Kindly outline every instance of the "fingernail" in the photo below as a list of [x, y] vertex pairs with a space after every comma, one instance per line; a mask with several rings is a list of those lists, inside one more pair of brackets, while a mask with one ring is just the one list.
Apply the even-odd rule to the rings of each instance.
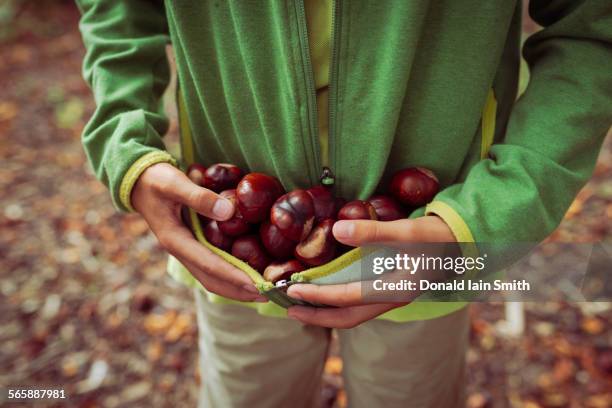
[[243, 289], [251, 293], [259, 293], [259, 290], [253, 285], [248, 284], [241, 287], [243, 288]]
[[213, 206], [212, 211], [214, 216], [222, 219], [226, 219], [231, 216], [233, 211], [233, 207], [232, 203], [228, 200], [224, 199], [218, 199]]
[[339, 221], [334, 224], [333, 229], [333, 233], [336, 238], [340, 238], [345, 239], [350, 238], [353, 236], [355, 229], [354, 223], [347, 221]]

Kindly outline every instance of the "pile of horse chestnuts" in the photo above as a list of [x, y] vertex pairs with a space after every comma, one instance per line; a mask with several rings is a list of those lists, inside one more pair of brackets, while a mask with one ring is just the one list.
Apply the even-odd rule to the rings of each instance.
[[389, 195], [375, 195], [366, 201], [358, 200], [347, 202], [342, 198], [334, 196], [331, 189], [322, 185], [286, 192], [278, 179], [267, 174], [255, 172], [246, 174], [236, 165], [221, 163], [207, 167], [194, 163], [187, 169], [187, 175], [194, 183], [218, 193], [235, 204], [235, 213], [231, 219], [223, 221], [210, 220], [200, 216], [203, 223], [203, 232], [208, 242], [242, 260], [261, 273], [266, 280], [273, 282], [290, 278], [291, 274], [329, 262], [348, 249], [336, 241], [331, 231], [336, 220], [355, 220], [359, 219], [389, 221], [405, 218], [411, 210], [430, 202], [439, 190], [438, 180], [430, 170], [418, 167], [403, 169], [394, 174], [389, 185]]

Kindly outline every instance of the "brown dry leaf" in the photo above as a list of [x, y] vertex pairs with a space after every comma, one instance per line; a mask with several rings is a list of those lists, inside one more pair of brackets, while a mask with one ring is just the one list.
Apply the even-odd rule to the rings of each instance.
[[343, 363], [340, 357], [336, 356], [331, 356], [326, 360], [324, 371], [329, 374], [334, 375], [339, 375], [342, 373]]
[[168, 374], [163, 376], [160, 380], [158, 384], [160, 390], [164, 392], [168, 392], [172, 391], [176, 384], [176, 377], [172, 375]]
[[486, 321], [483, 319], [477, 318], [473, 318], [472, 320], [471, 327], [473, 332], [478, 335], [482, 335], [485, 333], [489, 333], [490, 331], [490, 324]]
[[135, 236], [139, 236], [149, 231], [149, 227], [145, 220], [139, 217], [140, 218], [127, 218], [126, 221], [125, 226], [130, 235]]
[[342, 389], [341, 391], [340, 389], [337, 395], [336, 403], [339, 408], [343, 408], [347, 407], [348, 404], [346, 392]]
[[537, 384], [539, 388], [544, 389], [551, 388], [554, 384], [554, 380], [551, 374], [546, 372], [539, 375], [537, 379]]
[[161, 358], [163, 351], [163, 345], [158, 341], [156, 340], [151, 342], [148, 346], [146, 351], [146, 355], [149, 361], [153, 362], [157, 362]]
[[599, 394], [588, 397], [585, 402], [586, 407], [591, 408], [610, 408], [612, 405], [612, 393], [606, 393], [604, 394]]
[[117, 238], [114, 229], [106, 225], [101, 225], [98, 230], [98, 233], [103, 240], [106, 241], [115, 241]]
[[581, 212], [583, 208], [583, 202], [576, 199], [577, 200], [574, 200], [569, 208], [566, 213], [565, 216], [566, 219], [571, 219], [573, 218]]
[[557, 383], [564, 383], [570, 380], [574, 377], [576, 369], [575, 365], [571, 359], [567, 358], [562, 358], [556, 363], [553, 369], [553, 373], [552, 375], [554, 379]]
[[182, 371], [185, 366], [185, 361], [183, 357], [178, 353], [175, 353], [168, 355], [165, 360], [165, 366], [173, 369], [177, 371], [178, 372]]
[[490, 334], [485, 334], [481, 337], [480, 341], [480, 345], [484, 350], [488, 351], [492, 350], [495, 346], [496, 344], [496, 340], [494, 336]]
[[593, 189], [588, 187], [584, 187], [580, 192], [573, 202], [568, 210], [565, 215], [566, 219], [570, 219], [581, 213], [583, 209], [585, 203], [593, 194]]
[[491, 397], [489, 394], [481, 392], [477, 392], [472, 394], [467, 398], [466, 405], [467, 408], [486, 408], [490, 407], [492, 402]]
[[582, 330], [588, 334], [592, 335], [596, 335], [601, 333], [605, 330], [605, 325], [602, 320], [597, 317], [593, 316], [588, 316], [582, 319], [581, 326]]
[[5, 121], [11, 120], [12, 119], [18, 114], [19, 110], [18, 105], [12, 102], [0, 102], [0, 122]]
[[553, 347], [556, 352], [561, 355], [568, 356], [572, 356], [575, 354], [572, 346], [565, 338], [559, 337], [555, 339], [553, 343]]
[[185, 313], [181, 313], [174, 320], [172, 324], [169, 328], [164, 338], [168, 342], [175, 342], [194, 327], [193, 319], [190, 315]]
[[568, 402], [568, 399], [566, 395], [560, 392], [553, 392], [545, 395], [544, 398], [545, 405], [548, 407], [566, 407]]
[[73, 377], [78, 374], [80, 367], [80, 366], [76, 360], [77, 359], [71, 358], [67, 358], [62, 361], [62, 372], [65, 377], [69, 378]]
[[171, 326], [175, 319], [177, 314], [175, 310], [169, 310], [162, 314], [151, 314], [146, 316], [143, 323], [145, 330], [149, 333], [153, 335], [161, 334], [165, 332]]
[[32, 50], [28, 46], [22, 45], [18, 45], [13, 48], [10, 54], [10, 58], [12, 63], [23, 64], [30, 62], [32, 58]]
[[115, 329], [121, 326], [121, 324], [125, 321], [125, 317], [120, 314], [116, 312], [112, 312], [109, 316], [107, 320], [107, 324], [109, 329]]

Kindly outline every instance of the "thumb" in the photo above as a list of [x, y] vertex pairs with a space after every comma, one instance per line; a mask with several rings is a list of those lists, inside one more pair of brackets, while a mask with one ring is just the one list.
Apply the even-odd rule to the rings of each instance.
[[353, 246], [361, 246], [369, 244], [379, 244], [396, 242], [400, 240], [403, 241], [408, 238], [408, 230], [410, 230], [410, 224], [411, 220], [401, 220], [386, 222], [367, 220], [342, 220], [335, 223], [332, 231], [336, 239], [342, 243]]
[[229, 200], [224, 198], [212, 191], [202, 187], [194, 183], [183, 173], [177, 170], [172, 179], [167, 181], [162, 189], [162, 194], [174, 201], [184, 205], [207, 217], [220, 221], [226, 220], [232, 217], [235, 211], [233, 203]]
[[413, 219], [404, 219], [386, 222], [367, 220], [344, 220], [336, 222], [333, 227], [333, 233], [336, 239], [342, 243], [353, 246], [360, 246], [371, 244], [400, 245], [406, 243], [429, 242], [453, 242], [454, 238], [447, 225], [440, 219], [434, 216], [426, 216]]

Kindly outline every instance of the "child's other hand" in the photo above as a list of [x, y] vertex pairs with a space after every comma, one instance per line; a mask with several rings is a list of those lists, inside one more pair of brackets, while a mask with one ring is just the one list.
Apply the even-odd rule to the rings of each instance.
[[161, 163], [151, 166], [142, 173], [132, 191], [132, 205], [144, 218], [162, 246], [180, 261], [206, 289], [222, 296], [241, 301], [266, 301], [267, 299], [260, 295], [248, 276], [210, 251], [198, 242], [181, 220], [181, 206], [184, 205], [207, 217], [217, 220], [225, 220], [232, 217], [234, 210], [233, 204], [228, 200], [209, 190], [195, 184], [181, 171], [169, 164]]
[[[362, 296], [361, 282], [354, 282], [346, 284], [328, 285], [298, 284], [290, 286], [287, 292], [289, 296], [311, 302], [335, 306], [338, 308], [321, 308], [298, 306], [291, 307], [288, 312], [288, 316], [307, 324], [335, 328], [352, 328], [383, 313], [409, 303], [364, 303]], [[362, 246], [368, 244], [373, 244], [397, 246], [407, 243], [440, 242], [456, 242], [455, 238], [450, 229], [441, 218], [434, 216], [425, 216], [413, 220], [408, 219], [386, 222], [364, 220], [352, 221], [339, 221], [334, 225], [333, 232], [337, 240], [345, 244], [353, 246]]]

